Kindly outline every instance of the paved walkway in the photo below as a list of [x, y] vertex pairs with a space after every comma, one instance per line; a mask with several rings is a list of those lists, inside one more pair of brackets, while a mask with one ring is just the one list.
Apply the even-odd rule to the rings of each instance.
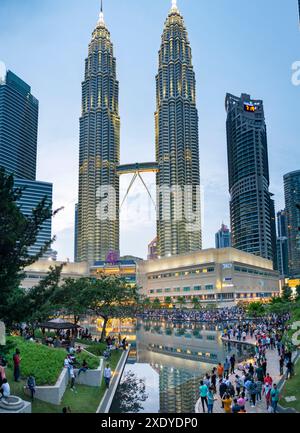
[[[281, 378], [279, 370], [279, 358], [278, 354], [277, 349], [272, 349], [274, 350], [267, 349], [266, 353], [267, 365], [267, 373], [269, 373], [273, 380], [273, 383], [278, 383]], [[256, 402], [256, 406], [252, 408], [249, 401], [246, 402], [246, 406], [245, 408], [247, 413], [267, 413], [265, 398], [262, 394], [262, 401]], [[216, 393], [217, 400], [214, 404], [214, 413], [224, 413], [224, 411], [219, 394], [219, 386], [217, 383], [217, 395]], [[229, 378], [235, 387], [235, 376], [236, 374], [240, 376], [243, 374], [237, 368], [235, 374], [230, 374]], [[202, 409], [202, 405], [200, 399], [196, 404], [196, 413], [203, 413]], [[255, 339], [247, 338], [247, 340], [241, 343], [247, 343], [255, 345], [256, 341]], [[230, 341], [233, 345], [233, 343], [240, 343], [242, 342], [232, 339]], [[225, 341], [228, 341], [226, 338]]]

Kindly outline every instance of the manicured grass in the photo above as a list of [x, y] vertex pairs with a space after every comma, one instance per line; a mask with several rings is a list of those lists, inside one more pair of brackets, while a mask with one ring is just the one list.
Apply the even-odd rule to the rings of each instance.
[[[300, 363], [298, 358], [298, 361], [295, 367], [295, 373], [292, 379], [286, 381], [286, 382], [282, 391], [280, 404], [285, 408], [293, 408], [300, 412]], [[298, 399], [296, 401], [289, 403], [288, 404], [284, 398], [285, 397], [292, 397], [290, 396], [294, 396]]]
[[[95, 413], [106, 390], [104, 381], [102, 381], [101, 387], [89, 387], [81, 385], [75, 385], [77, 393], [71, 391], [69, 387], [67, 389], [60, 405], [55, 405], [35, 399], [32, 405], [32, 413], [62, 413], [62, 409], [65, 407], [70, 407], [72, 413]], [[6, 374], [11, 387], [11, 394], [21, 397], [23, 400], [30, 401], [27, 395], [24, 394], [24, 386], [26, 385], [26, 381], [22, 380], [18, 383], [14, 382], [12, 369], [8, 367]], [[112, 352], [110, 360], [108, 362], [113, 372], [115, 370], [123, 351], [119, 350]], [[94, 358], [97, 362], [99, 367], [98, 359]], [[54, 350], [62, 350], [60, 349], [51, 349]], [[86, 349], [90, 350], [90, 347]], [[20, 345], [19, 348], [22, 350]]]
[[[77, 385], [76, 388], [77, 393], [71, 391], [69, 387], [67, 389], [60, 405], [55, 405], [35, 399], [32, 404], [32, 413], [62, 413], [62, 409], [65, 407], [70, 407], [72, 413], [95, 413], [105, 392], [105, 387], [90, 387], [81, 385]], [[13, 381], [13, 375], [10, 369], [7, 372], [7, 377], [11, 387], [11, 394], [21, 397], [23, 400], [30, 401], [30, 399], [24, 392], [25, 381], [21, 381], [17, 383]]]
[[[48, 385], [54, 385], [56, 382], [62, 370], [65, 357], [67, 353], [65, 349], [56, 348], [52, 348], [44, 345], [29, 341], [25, 341], [23, 338], [17, 337], [10, 337], [6, 340], [13, 342], [15, 346], [10, 352], [7, 358], [9, 364], [9, 368], [12, 368], [12, 357], [16, 347], [21, 351], [20, 357], [22, 358], [20, 367], [21, 373], [21, 377], [25, 379], [31, 374], [35, 377], [37, 386]], [[99, 367], [100, 359], [83, 352], [75, 356], [80, 363], [85, 359], [91, 369], [95, 369]]]

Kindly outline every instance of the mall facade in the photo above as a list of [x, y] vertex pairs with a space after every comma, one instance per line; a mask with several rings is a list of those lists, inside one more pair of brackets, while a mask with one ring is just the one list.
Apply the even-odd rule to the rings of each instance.
[[178, 299], [185, 298], [187, 306], [193, 306], [193, 298], [198, 298], [202, 304], [214, 304], [218, 306], [231, 305], [241, 302], [246, 302], [269, 299], [280, 295], [279, 273], [273, 270], [273, 262], [269, 260], [232, 248], [210, 249], [178, 256], [145, 261], [139, 263], [137, 273], [137, 283], [143, 295], [152, 300], [158, 298], [163, 304], [171, 299], [174, 305], [178, 303]]
[[[62, 282], [67, 278], [75, 278], [88, 277], [99, 278], [103, 276], [118, 276], [124, 278], [129, 285], [137, 284], [142, 295], [153, 300], [157, 298], [163, 303], [168, 302], [179, 305], [178, 300], [185, 298], [186, 306], [193, 306], [193, 298], [198, 298], [202, 304], [214, 304], [220, 306], [259, 300], [267, 300], [280, 294], [280, 286], [279, 273], [273, 270], [273, 262], [269, 260], [232, 248], [209, 249], [177, 256], [144, 261], [139, 259], [121, 260], [114, 263], [97, 262], [91, 267], [87, 262], [77, 263], [66, 263], [62, 271]], [[23, 287], [28, 289], [36, 285], [41, 279], [45, 277], [50, 267], [62, 263], [45, 260], [41, 260], [26, 268], [26, 277], [23, 281]]]

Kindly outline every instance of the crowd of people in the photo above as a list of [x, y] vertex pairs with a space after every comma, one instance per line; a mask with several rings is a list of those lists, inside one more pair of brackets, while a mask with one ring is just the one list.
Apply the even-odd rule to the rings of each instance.
[[144, 320], [159, 320], [163, 319], [167, 321], [173, 322], [199, 322], [220, 323], [228, 321], [240, 321], [246, 319], [246, 314], [244, 309], [238, 306], [230, 307], [210, 310], [199, 310], [163, 309], [147, 310], [141, 315]]
[[214, 407], [214, 403], [218, 400], [217, 395], [218, 395], [223, 409], [225, 413], [242, 413], [246, 412], [246, 402], [253, 408], [264, 399], [266, 411], [276, 413], [280, 396], [278, 388], [268, 371], [267, 351], [271, 351], [278, 356], [278, 376], [281, 377], [284, 373], [284, 366], [286, 369], [286, 379], [290, 378], [293, 374], [292, 352], [284, 346], [283, 335], [287, 328], [286, 323], [289, 318], [289, 314], [281, 316], [273, 315], [263, 318], [257, 323], [247, 321], [243, 321], [226, 327], [223, 331], [223, 337], [227, 338], [228, 342], [234, 341], [243, 342], [250, 342], [255, 345], [255, 353], [253, 362], [237, 365], [236, 359], [234, 354], [226, 358], [224, 364], [220, 363], [212, 370], [210, 374], [206, 374], [200, 384], [199, 393], [203, 412], [207, 411], [212, 414]]

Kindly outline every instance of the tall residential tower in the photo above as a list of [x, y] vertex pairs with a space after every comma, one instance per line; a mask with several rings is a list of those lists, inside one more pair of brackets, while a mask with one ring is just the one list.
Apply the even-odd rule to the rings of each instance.
[[277, 266], [276, 241], [276, 229], [274, 203], [269, 188], [269, 172], [267, 138], [267, 132], [264, 114], [263, 100], [252, 100], [248, 94], [242, 94], [240, 98], [227, 93], [226, 100], [227, 122], [227, 140], [230, 200], [230, 207], [232, 238], [232, 247], [272, 260], [273, 260], [275, 270]]
[[92, 35], [92, 39], [89, 45], [88, 56], [85, 63], [85, 78], [82, 84], [82, 114], [80, 120], [79, 188], [78, 216], [77, 261], [87, 261], [91, 263], [101, 260], [105, 260], [108, 254], [112, 252], [119, 254], [119, 179], [116, 173], [116, 168], [119, 164], [120, 130], [119, 103], [119, 85], [116, 75], [116, 60], [113, 53], [113, 45], [110, 38], [110, 33], [105, 25], [102, 7], [97, 25]]
[[158, 255], [162, 256], [178, 255], [202, 249], [200, 203], [200, 177], [198, 131], [198, 114], [196, 104], [196, 85], [195, 74], [193, 69], [191, 48], [183, 18], [180, 13], [175, 0], [173, 0], [171, 9], [165, 23], [159, 55], [159, 69], [156, 78], [156, 93], [157, 107], [155, 115], [156, 139], [156, 158], [159, 168], [157, 175], [157, 221]]

